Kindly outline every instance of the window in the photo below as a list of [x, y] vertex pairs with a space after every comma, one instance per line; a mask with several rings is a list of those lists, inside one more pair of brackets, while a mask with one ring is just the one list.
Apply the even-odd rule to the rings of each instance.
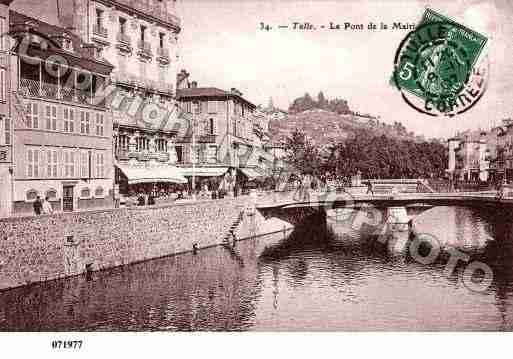
[[148, 138], [144, 137], [138, 137], [136, 140], [136, 151], [144, 151], [149, 150], [149, 144], [150, 142]]
[[104, 197], [104, 189], [101, 187], [97, 187], [95, 191], [95, 197]]
[[104, 154], [102, 153], [97, 153], [96, 156], [96, 178], [103, 178], [104, 176]]
[[103, 136], [104, 134], [104, 118], [103, 114], [97, 113], [96, 116], [96, 135], [99, 136]]
[[103, 50], [104, 48], [100, 46], [98, 46], [94, 49], [96, 50], [95, 53], [96, 58], [101, 60], [103, 56]]
[[34, 148], [30, 149], [30, 147], [27, 151], [27, 177], [32, 178], [38, 178], [42, 176], [43, 168], [43, 162], [42, 164], [43, 159], [39, 149]]
[[207, 134], [212, 135], [216, 134], [215, 133], [215, 120], [212, 118], [211, 117], [208, 121], [207, 128]]
[[32, 189], [28, 191], [27, 190], [26, 197], [27, 201], [35, 201], [38, 195], [38, 192], [36, 190]]
[[11, 120], [8, 118], [4, 117], [0, 114], [0, 145], [10, 145], [11, 143], [11, 131], [10, 133], [11, 125]]
[[90, 134], [90, 113], [85, 111], [81, 111], [81, 125], [80, 130], [81, 134]]
[[208, 113], [217, 113], [217, 101], [208, 101]]
[[142, 25], [140, 27], [140, 38], [141, 42], [145, 42], [146, 32], [146, 28], [147, 30], [146, 26]]
[[57, 178], [58, 176], [58, 154], [57, 150], [46, 150], [46, 157], [47, 167], [46, 174], [48, 178]]
[[36, 103], [29, 103], [31, 102], [27, 103], [27, 112], [26, 110], [27, 117], [26, 119], [27, 123], [27, 127], [37, 129], [39, 126], [39, 119], [38, 104]]
[[177, 163], [183, 163], [183, 147], [181, 146], [175, 146], [175, 149], [177, 157]]
[[208, 147], [207, 158], [208, 163], [216, 163], [217, 161], [218, 148], [216, 145], [212, 145]]
[[91, 194], [91, 193], [90, 189], [86, 187], [87, 188], [83, 188], [81, 191], [80, 197], [83, 198], [90, 198]]
[[165, 34], [163, 33], [159, 33], [159, 44], [160, 48], [164, 48], [165, 36]]
[[88, 178], [89, 176], [89, 159], [88, 152], [86, 151], [82, 151], [80, 154], [80, 159], [81, 173], [80, 177], [83, 178]]
[[64, 150], [64, 177], [75, 177], [75, 173], [74, 152], [71, 150]]
[[128, 150], [128, 148], [129, 140], [128, 135], [122, 134], [124, 135], [119, 135], [118, 140], [118, 148], [121, 150]]
[[64, 119], [63, 128], [64, 132], [70, 132], [70, 133], [74, 132], [74, 110], [72, 109], [64, 108], [63, 115], [64, 113]]
[[53, 105], [46, 105], [45, 108], [45, 117], [46, 127], [44, 127], [48, 130], [52, 130], [56, 131], [57, 129], [57, 107]]
[[156, 139], [156, 143], [157, 151], [160, 152], [167, 152], [167, 140], [163, 139]]
[[54, 189], [50, 189], [46, 191], [45, 196], [49, 198], [49, 200], [53, 200], [57, 199], [57, 191]]
[[120, 17], [119, 20], [119, 32], [122, 34], [126, 34], [126, 24], [127, 20], [123, 18]]
[[[0, 17], [0, 32], [1, 34], [5, 34], [6, 32], [6, 20], [4, 17]], [[0, 39], [0, 50], [2, 51], [6, 50], [7, 46], [7, 36], [2, 36]]]
[[86, 112], [86, 133], [89, 134], [90, 132], [90, 113], [88, 112]]
[[[0, 69], [0, 101], [6, 101], [6, 70], [4, 69]], [[0, 43], [3, 42], [3, 38], [6, 36], [2, 36], [1, 40], [0, 38]]]
[[103, 14], [104, 14], [103, 10], [99, 9], [96, 9], [96, 24], [99, 30], [100, 29], [103, 27]]

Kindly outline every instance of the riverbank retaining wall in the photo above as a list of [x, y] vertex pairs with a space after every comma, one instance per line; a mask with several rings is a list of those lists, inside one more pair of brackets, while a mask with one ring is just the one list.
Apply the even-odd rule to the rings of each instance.
[[63, 213], [46, 216], [10, 218], [0, 220], [0, 290], [79, 274], [89, 271], [95, 271], [189, 251], [195, 246], [199, 249], [220, 244], [225, 235], [247, 205], [247, 198], [240, 198], [152, 207], [116, 209], [74, 213]]

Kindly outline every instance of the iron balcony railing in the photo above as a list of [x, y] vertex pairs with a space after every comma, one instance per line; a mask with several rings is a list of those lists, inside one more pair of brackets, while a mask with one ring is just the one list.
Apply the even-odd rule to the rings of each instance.
[[155, 1], [141, 0], [114, 0], [118, 3], [139, 11], [143, 13], [154, 17], [158, 19], [174, 25], [180, 27], [181, 23], [179, 18], [168, 11], [166, 11], [164, 5], [158, 5]]
[[129, 35], [119, 32], [117, 35], [117, 41], [121, 43], [126, 45], [130, 45], [131, 43], [131, 39]]
[[167, 48], [162, 47], [158, 47], [157, 50], [157, 55], [162, 58], [169, 60], [170, 58], [169, 53], [169, 49]]
[[93, 34], [106, 38], [108, 37], [108, 33], [107, 29], [102, 26], [98, 24], [94, 24], [93, 27]]
[[173, 84], [159, 81], [155, 81], [147, 79], [131, 74], [123, 72], [115, 72], [111, 74], [112, 82], [119, 84], [124, 84], [124, 85], [144, 88], [150, 91], [152, 90], [158, 92], [170, 95], [172, 95], [174, 90]]
[[149, 42], [141, 40], [139, 40], [138, 43], [138, 49], [144, 53], [149, 56], [152, 56], [151, 45]]
[[[94, 95], [89, 91], [66, 87], [25, 78], [20, 78], [19, 89], [20, 94], [26, 97], [44, 98], [58, 100], [73, 102], [77, 102], [85, 104], [93, 104], [92, 100]], [[102, 106], [104, 102], [95, 105]]]

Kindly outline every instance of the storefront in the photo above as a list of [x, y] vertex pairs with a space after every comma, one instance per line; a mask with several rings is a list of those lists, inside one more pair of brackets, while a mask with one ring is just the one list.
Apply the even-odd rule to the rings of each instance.
[[168, 165], [124, 165], [118, 164], [116, 167], [116, 184], [119, 185], [119, 191], [121, 195], [130, 196], [140, 193], [147, 193], [166, 194], [173, 193], [187, 183], [187, 179], [182, 175], [180, 169], [176, 167]]

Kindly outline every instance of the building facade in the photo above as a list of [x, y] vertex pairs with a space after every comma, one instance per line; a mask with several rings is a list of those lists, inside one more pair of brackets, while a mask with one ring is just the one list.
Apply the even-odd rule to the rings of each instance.
[[112, 112], [114, 124], [114, 140], [116, 179], [122, 193], [128, 193], [130, 185], [137, 187], [146, 184], [147, 190], [156, 183], [182, 183], [186, 180], [180, 175], [174, 165], [178, 160], [174, 142], [178, 133], [177, 122], [177, 111], [175, 82], [177, 77], [178, 37], [180, 30], [180, 20], [176, 15], [176, 0], [62, 0], [59, 7], [61, 22], [73, 27], [78, 35], [85, 41], [95, 44], [98, 56], [104, 58], [114, 65], [114, 70], [111, 75], [111, 86], [106, 92], [108, 107]]
[[33, 203], [37, 197], [48, 197], [54, 209], [58, 211], [72, 211], [113, 206], [113, 171], [110, 165], [113, 161], [112, 132], [112, 119], [103, 101], [96, 101], [96, 93], [107, 80], [112, 70], [112, 65], [97, 55], [94, 49], [69, 30], [10, 11], [10, 33], [15, 41], [11, 54], [11, 69], [9, 79], [12, 85], [13, 142], [14, 162], [13, 170], [14, 182], [12, 190], [14, 215], [33, 214]]
[[469, 130], [461, 133], [454, 137], [448, 140], [448, 167], [447, 172], [453, 180], [475, 182], [486, 182], [490, 180], [491, 171], [490, 158], [490, 149], [488, 145], [489, 133], [481, 130], [473, 131]]
[[[233, 87], [229, 92], [213, 87], [198, 87], [196, 82], [188, 82], [186, 72], [182, 71], [179, 75], [177, 97], [183, 112], [196, 126], [191, 126], [184, 132], [179, 134], [176, 146], [179, 164], [185, 176], [191, 179], [193, 163], [195, 176], [202, 177], [218, 177], [223, 181], [227, 174], [235, 178], [240, 187], [244, 187], [249, 181], [265, 179], [273, 175], [273, 170], [276, 165], [275, 158], [267, 146], [270, 140], [266, 115], [258, 110], [256, 106], [244, 98], [242, 93]], [[194, 142], [192, 137], [194, 127]]]
[[[11, 84], [9, 75], [11, 71], [11, 58], [9, 54], [10, 44], [10, 39], [3, 37], [0, 40], [0, 218], [10, 216], [13, 209], [13, 177], [14, 173], [13, 152], [13, 128], [11, 108]], [[0, 0], [0, 31], [3, 35], [9, 28], [9, 6], [13, 0]]]

